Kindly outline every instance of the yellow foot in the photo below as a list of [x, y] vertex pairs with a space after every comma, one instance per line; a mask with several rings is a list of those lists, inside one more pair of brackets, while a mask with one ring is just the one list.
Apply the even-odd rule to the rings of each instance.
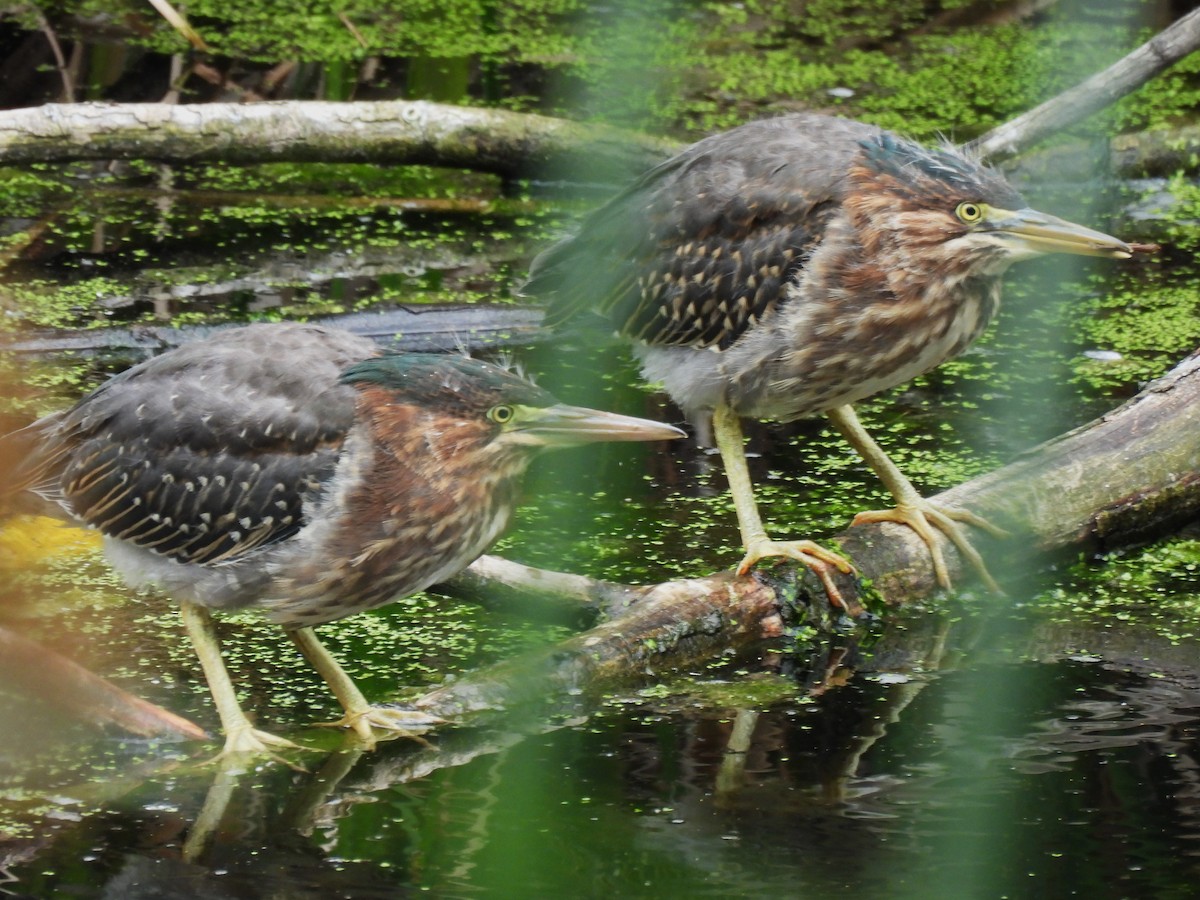
[[746, 553], [737, 569], [737, 575], [745, 575], [753, 565], [763, 558], [774, 557], [784, 557], [797, 560], [812, 571], [822, 582], [831, 604], [850, 612], [850, 608], [833, 581], [831, 569], [835, 568], [844, 574], [850, 574], [855, 571], [847, 560], [809, 540], [785, 541], [774, 541], [764, 535], [747, 542]]
[[388, 707], [369, 706], [361, 710], [350, 712], [335, 722], [315, 723], [321, 727], [350, 728], [370, 748], [374, 747], [377, 741], [406, 737], [427, 745], [429, 744], [419, 735], [446, 721], [422, 712]]
[[932, 529], [937, 528], [946, 535], [964, 558], [977, 572], [988, 589], [997, 594], [1004, 593], [989, 572], [981, 556], [970, 542], [964, 530], [957, 523], [962, 523], [982, 529], [999, 538], [1007, 537], [1007, 532], [981, 517], [968, 511], [939, 506], [921, 498], [920, 503], [901, 503], [894, 509], [862, 512], [855, 516], [853, 525], [882, 522], [892, 522], [910, 526], [930, 549], [935, 576], [939, 585], [946, 589], [952, 588], [940, 542]]

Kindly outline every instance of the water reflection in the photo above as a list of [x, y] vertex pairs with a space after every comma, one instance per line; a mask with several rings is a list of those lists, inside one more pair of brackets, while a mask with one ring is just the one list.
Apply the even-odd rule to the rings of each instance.
[[[1093, 634], [1095, 653], [1033, 663], [1004, 659], [996, 649], [1013, 638], [1013, 627], [961, 630], [944, 621], [885, 631], [875, 658], [890, 664], [853, 674], [840, 662], [856, 654], [852, 639], [833, 643], [817, 665], [782, 674], [795, 661], [773, 653], [755, 677], [792, 684], [792, 695], [759, 707], [723, 708], [680, 694], [662, 701], [621, 702], [585, 720], [555, 727], [509, 724], [447, 732], [429, 746], [395, 741], [374, 755], [347, 750], [308, 756], [304, 773], [269, 764], [243, 771], [197, 767], [166, 747], [64, 735], [55, 766], [74, 773], [73, 784], [41, 754], [35, 766], [6, 766], [5, 819], [13, 833], [0, 847], [0, 889], [17, 896], [218, 897], [241, 896], [393, 896], [400, 888], [426, 888], [438, 896], [518, 896], [585, 895], [826, 896], [841, 890], [876, 890], [889, 897], [1186, 895], [1196, 872], [1200, 675], [1164, 664], [1149, 670]], [[929, 654], [939, 646], [956, 667], [934, 672]], [[1024, 623], [1027, 647], [1047, 637], [1043, 625]], [[1143, 635], [1142, 658], [1157, 648]], [[1165, 647], [1159, 661], [1184, 651]]]

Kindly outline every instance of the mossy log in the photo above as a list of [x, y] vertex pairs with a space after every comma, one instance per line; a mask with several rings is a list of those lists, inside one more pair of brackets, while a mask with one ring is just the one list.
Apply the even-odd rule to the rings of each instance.
[[[986, 557], [1021, 573], [1051, 552], [1096, 553], [1147, 541], [1200, 515], [1200, 354], [1195, 354], [1115, 411], [1028, 452], [1007, 466], [935, 496], [937, 502], [984, 516], [1009, 531], [1007, 540], [979, 539]], [[561, 643], [459, 679], [414, 701], [417, 708], [452, 720], [485, 711], [519, 707], [553, 695], [594, 693], [650, 675], [681, 669], [726, 650], [744, 648], [779, 632], [786, 622], [804, 621], [827, 628], [831, 612], [819, 581], [807, 571], [783, 561], [740, 577], [727, 573], [639, 588], [571, 582], [570, 595], [603, 603], [617, 597], [626, 608], [598, 626]], [[925, 598], [936, 590], [929, 552], [909, 528], [888, 524], [852, 526], [832, 540], [856, 566], [858, 579], [847, 577], [839, 587], [851, 602], [866, 603], [864, 584], [893, 607]], [[473, 581], [500, 568], [507, 591], [524, 581], [541, 591], [552, 578], [487, 559], [470, 574]], [[972, 574], [948, 543], [944, 548], [955, 584], [969, 585]], [[478, 593], [479, 585], [471, 582], [465, 590]], [[994, 568], [1003, 583], [1005, 567]]]

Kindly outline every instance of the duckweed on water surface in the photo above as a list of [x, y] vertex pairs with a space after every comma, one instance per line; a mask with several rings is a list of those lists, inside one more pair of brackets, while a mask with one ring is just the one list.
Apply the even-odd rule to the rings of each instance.
[[[206, 190], [140, 194], [102, 180], [74, 183], [69, 204], [39, 180], [37, 191], [0, 201], [0, 217], [20, 221], [28, 206], [43, 202], [52, 210], [36, 234], [38, 256], [53, 265], [14, 262], [0, 302], [11, 312], [5, 326], [84, 327], [119, 321], [150, 321], [160, 317], [165, 301], [176, 324], [205, 321], [223, 313], [245, 320], [274, 313], [294, 317], [325, 315], [392, 303], [464, 303], [503, 300], [508, 288], [507, 265], [526, 253], [522, 231], [536, 221], [527, 211], [514, 218], [484, 196], [475, 214], [406, 211], [370, 197], [340, 198], [336, 193], [313, 195], [322, 201], [314, 206], [295, 194], [275, 201], [251, 190], [211, 197]], [[484, 187], [468, 176], [459, 180], [420, 175], [401, 180], [422, 185], [433, 199]], [[255, 173], [246, 184], [265, 188], [275, 174], [292, 181], [305, 167], [288, 166]], [[344, 183], [356, 189], [371, 187], [361, 167], [349, 166]], [[15, 245], [30, 240], [20, 232], [9, 239]], [[349, 293], [340, 287], [347, 279], [355, 283]], [[253, 294], [268, 295], [265, 304]]]
[[1148, 628], [1173, 643], [1189, 642], [1200, 639], [1200, 541], [1190, 535], [1163, 541], [1152, 546], [1108, 555], [1101, 559], [1078, 563], [1071, 567], [1062, 583], [1030, 601], [1057, 620], [1063, 622], [1092, 621], [1110, 629], [1136, 625]]
[[[7, 526], [0, 540], [0, 568], [9, 584], [8, 621], [21, 621], [21, 631], [56, 648], [135, 692], [204, 721], [208, 716], [208, 694], [183, 631], [175, 603], [155, 592], [131, 593], [101, 557], [98, 535], [49, 520], [22, 520]], [[473, 669], [568, 632], [564, 627], [485, 613], [476, 605], [419, 593], [373, 613], [353, 617], [321, 632], [328, 646], [369, 694], [378, 697], [395, 696], [403, 688], [426, 688], [455, 673]], [[249, 697], [260, 717], [299, 724], [329, 715], [332, 698], [281, 630], [254, 612], [221, 615], [224, 655], [244, 700]], [[179, 709], [177, 679], [190, 686], [192, 700], [187, 709]]]
[[[1167, 285], [1128, 277], [1107, 293], [1092, 288], [1088, 279], [1073, 287], [1015, 270], [1001, 323], [977, 350], [892, 395], [863, 405], [863, 419], [915, 481], [926, 491], [948, 486], [993, 466], [1008, 454], [1004, 443], [989, 448], [990, 421], [1008, 424], [996, 411], [1013, 397], [1041, 397], [1040, 384], [1058, 381], [1075, 366], [1076, 403], [1113, 405], [1138, 382], [1159, 374], [1200, 339], [1186, 270], [1178, 269]], [[530, 563], [630, 582], [654, 581], [729, 566], [739, 555], [733, 512], [714, 464], [689, 476], [692, 490], [666, 489], [657, 483], [621, 490], [619, 485], [578, 495], [565, 490], [561, 473], [572, 465], [567, 454], [559, 458], [553, 489], [534, 472], [516, 531], [496, 549]], [[371, 682], [372, 661], [389, 674], [372, 686], [385, 692], [400, 684], [427, 684], [439, 674], [558, 632], [535, 626], [508, 631], [477, 611], [419, 597], [399, 608], [339, 625], [334, 642], [344, 640], [366, 659], [359, 674]], [[780, 532], [819, 537], [845, 525], [857, 510], [878, 506], [884, 499], [877, 483], [837, 437], [817, 423], [767, 428], [756, 441], [767, 441], [768, 456], [752, 463], [761, 472], [759, 496], [767, 522]], [[208, 253], [243, 244], [262, 246], [257, 236], [286, 224], [271, 250], [284, 256], [353, 251], [375, 241], [438, 254], [448, 247], [484, 252], [485, 235], [508, 225], [493, 217], [476, 223], [402, 216], [366, 216], [350, 210], [313, 211], [253, 205], [230, 204], [205, 210], [195, 228], [225, 230], [228, 235], [211, 241]], [[36, 324], [60, 326], [95, 320], [101, 302], [129, 292], [130, 261], [117, 252], [94, 261], [106, 274], [58, 279], [9, 280], [7, 296]], [[289, 672], [278, 692], [263, 682], [268, 707], [327, 703], [317, 687], [294, 693], [292, 681], [311, 681], [273, 628], [250, 623], [231, 645], [238, 660], [259, 671], [274, 659]], [[162, 255], [133, 269], [134, 280], [186, 286], [235, 277], [237, 271], [175, 265]], [[462, 300], [463, 291], [424, 276], [387, 281], [352, 305], [411, 301], [420, 293]], [[1192, 187], [1178, 178], [1170, 187], [1180, 197], [1167, 230], [1179, 247], [1189, 247]], [[39, 385], [70, 394], [81, 375], [93, 382], [99, 375], [82, 362], [43, 376]], [[347, 308], [335, 295], [320, 303], [286, 304], [251, 313], [255, 318]], [[87, 247], [89, 218], [80, 214], [75, 235], [66, 232], [68, 273]], [[478, 271], [481, 300], [507, 288], [514, 270]], [[249, 183], [263, 187], [277, 174], [293, 183], [303, 181], [302, 167], [286, 167], [277, 173], [258, 170]], [[1122, 353], [1121, 362], [1098, 362], [1070, 349], [1094, 347]], [[536, 212], [511, 230], [514, 237], [549, 220]], [[1028, 409], [1031, 429], [1059, 428]], [[152, 630], [167, 627], [174, 614], [169, 608], [163, 621], [146, 620]], [[1026, 302], [1022, 293], [1054, 297], [1051, 303]], [[629, 399], [590, 401], [627, 409]], [[149, 226], [133, 246], [151, 247]], [[636, 380], [629, 363], [615, 382]], [[350, 166], [345, 183], [366, 175]], [[303, 282], [277, 281], [277, 285], [303, 290]], [[233, 262], [259, 264], [261, 256]], [[1035, 336], [1033, 349], [1020, 339]]]
[[[1151, 634], [1190, 653], [1197, 639], [1200, 545], [1188, 534], [1145, 549], [1025, 573], [997, 572], [1017, 587], [1006, 597], [935, 598], [917, 611], [886, 615], [888, 628], [928, 631], [928, 652], [868, 659], [882, 674], [865, 676], [832, 644], [801, 628], [773, 642], [759, 663], [722, 655], [674, 679], [628, 690], [588, 720], [394, 783], [387, 780], [425, 753], [454, 755], [475, 728], [439, 731], [430, 747], [398, 741], [359, 761], [348, 781], [269, 766], [245, 775], [210, 856], [186, 876], [217, 870], [199, 889], [296, 894], [291, 871], [327, 894], [429, 890], [455, 896], [497, 891], [510, 867], [524, 893], [562, 894], [583, 877], [606, 894], [831, 895], [850, 886], [890, 897], [903, 881], [925, 898], [971, 894], [960, 867], [980, 859], [979, 886], [1012, 896], [1057, 883], [1096, 894], [1191, 896], [1195, 872], [1159, 879], [1163, 866], [1186, 866], [1193, 834], [1168, 831], [1187, 818], [1193, 694], [1138, 706], [1141, 682], [1089, 654], [1090, 674], [1017, 664], [1038, 655], [1022, 637], [991, 626], [1021, 617], [1063, 627], [1044, 641], [1054, 659], [1113, 634]], [[965, 2], [686, 3], [646, 13], [579, 3], [342, 5], [369, 48], [329, 11], [298, 7], [279, 14], [197, 0], [186, 11], [229, 62], [233, 83], [284, 58], [297, 59], [295, 96], [359, 96], [452, 67], [454, 98], [589, 117], [686, 136], [800, 106], [866, 116], [928, 139], [943, 131], [964, 139], [1093, 71], [1142, 39], [1125, 28], [1142, 3], [1104, 8], [1063, 0], [1027, 26], [910, 35], [920, 17], [964, 8]], [[432, 301], [508, 302], [529, 258], [598, 199], [535, 201], [531, 189], [479, 176], [381, 166], [167, 166], [139, 164], [0, 170], [5, 327], [270, 320]], [[1178, 177], [1163, 211], [1131, 224], [1105, 218], [1112, 195], [1090, 183], [1062, 188], [1095, 202], [1082, 214], [1025, 185], [1034, 205], [1111, 232], [1168, 246], [1155, 260], [1059, 268], [1045, 261], [1014, 268], [998, 326], [966, 356], [860, 409], [866, 424], [923, 491], [956, 483], [1114, 405], [1200, 342], [1195, 325], [1197, 191]], [[162, 870], [196, 828], [209, 784], [173, 764], [203, 748], [133, 741], [53, 722], [31, 701], [0, 764], [0, 888], [48, 895], [113, 889], [145, 860]], [[524, 562], [628, 582], [652, 582], [729, 567], [741, 553], [719, 461], [681, 441], [662, 452], [631, 445], [566, 451], [538, 461], [502, 553]], [[144, 696], [213, 728], [216, 719], [171, 601], [122, 587], [91, 540], [59, 542], [34, 529], [0, 548], [19, 561], [5, 620]], [[388, 700], [568, 634], [569, 628], [421, 595], [320, 630], [373, 700]], [[885, 499], [875, 478], [826, 426], [812, 422], [748, 427], [763, 516], [779, 535], [822, 538]], [[222, 637], [239, 691], [262, 725], [324, 747], [336, 738], [300, 728], [333, 717], [334, 702], [278, 629], [249, 614], [222, 617]], [[626, 350], [532, 348], [516, 355], [564, 400], [678, 421], [652, 390], [640, 389]], [[23, 417], [62, 407], [106, 374], [110, 363], [65, 356], [35, 361], [4, 357], [5, 409]], [[1186, 62], [1081, 131], [1177, 121], [1195, 110], [1196, 63]], [[181, 42], [145, 4], [126, 6], [149, 46], [178, 53]], [[754, 725], [749, 754], [725, 753], [732, 728]], [[384, 54], [378, 80], [355, 84], [358, 60]], [[311, 820], [289, 814], [319, 796], [327, 801]], [[1154, 745], [1159, 704], [1168, 707], [1160, 750]], [[1104, 881], [1124, 863], [1140, 882]], [[440, 60], [387, 60], [387, 53], [444, 55]], [[671, 19], [667, 42], [645, 16]], [[986, 813], [1017, 825], [1001, 835]], [[1004, 851], [1036, 845], [1023, 859]]]

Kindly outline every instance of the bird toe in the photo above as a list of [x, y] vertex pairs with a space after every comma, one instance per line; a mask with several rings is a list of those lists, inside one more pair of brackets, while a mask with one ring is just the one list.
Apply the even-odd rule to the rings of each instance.
[[912, 529], [929, 548], [936, 580], [943, 589], [952, 590], [952, 584], [940, 541], [933, 529], [943, 532], [991, 593], [1002, 594], [1002, 590], [989, 571], [981, 555], [971, 542], [963, 528], [957, 523], [961, 522], [984, 530], [996, 537], [1006, 537], [1007, 533], [984, 518], [968, 511], [944, 507], [923, 500], [918, 504], [900, 504], [895, 509], [866, 511], [855, 516], [852, 525], [887, 522], [905, 525]]
[[783, 557], [796, 560], [812, 571], [820, 580], [832, 605], [850, 612], [851, 608], [833, 580], [832, 570], [836, 569], [844, 574], [852, 574], [855, 570], [846, 559], [810, 540], [777, 541], [765, 537], [747, 542], [746, 553], [737, 569], [737, 575], [744, 575], [760, 560], [771, 557]]
[[227, 733], [225, 742], [221, 751], [206, 762], [224, 768], [230, 765], [258, 757], [265, 757], [302, 772], [307, 770], [282, 755], [278, 751], [301, 751], [313, 749], [271, 733], [247, 726], [231, 728]]

